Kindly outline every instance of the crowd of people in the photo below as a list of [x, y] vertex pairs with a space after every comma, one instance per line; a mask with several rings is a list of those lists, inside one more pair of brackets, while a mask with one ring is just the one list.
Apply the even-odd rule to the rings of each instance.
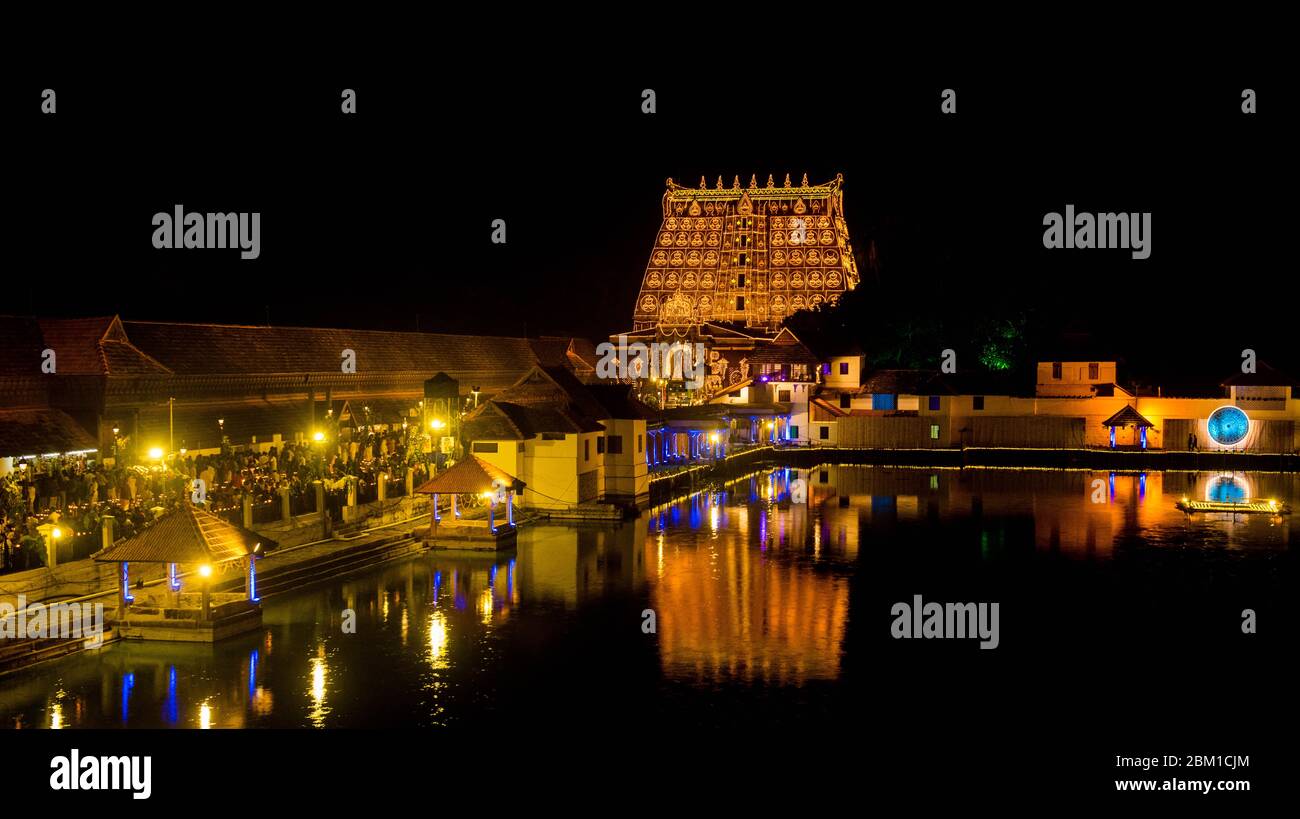
[[281, 488], [288, 487], [293, 514], [315, 511], [313, 481], [321, 480], [326, 490], [328, 507], [335, 510], [344, 505], [348, 476], [357, 477], [359, 503], [375, 498], [379, 473], [388, 473], [393, 496], [402, 493], [407, 471], [411, 469], [416, 486], [428, 479], [431, 457], [408, 445], [404, 430], [356, 435], [355, 439], [330, 445], [319, 442], [272, 446], [263, 451], [238, 451], [226, 446], [219, 453], [177, 456], [161, 466], [115, 464], [111, 466], [84, 455], [43, 458], [18, 464], [16, 471], [3, 477], [4, 504], [0, 510], [1, 572], [45, 566], [45, 542], [37, 527], [43, 523], [57, 523], [77, 543], [74, 552], [87, 551], [79, 539], [98, 538], [104, 515], [115, 517], [115, 537], [129, 537], [200, 488], [209, 508], [239, 523], [244, 493], [251, 495], [254, 506], [278, 506]]

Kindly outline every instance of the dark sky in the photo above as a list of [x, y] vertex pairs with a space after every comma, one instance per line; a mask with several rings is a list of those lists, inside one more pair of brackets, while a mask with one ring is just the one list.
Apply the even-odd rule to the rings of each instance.
[[[334, 69], [280, 68], [265, 74], [201, 69], [121, 75], [109, 68], [30, 70], [9, 80], [5, 94], [29, 104], [13, 126], [9, 259], [0, 312], [63, 315], [119, 314], [132, 318], [527, 334], [606, 334], [629, 328], [632, 305], [659, 222], [665, 177], [696, 185], [700, 177], [808, 175], [816, 183], [844, 173], [846, 217], [861, 263], [874, 240], [882, 266], [879, 309], [991, 312], [1023, 308], [1145, 349], [1146, 358], [1230, 372], [1247, 346], [1264, 358], [1297, 369], [1295, 264], [1280, 252], [1291, 231], [1294, 173], [1280, 84], [1272, 78], [1221, 72], [1213, 79], [1088, 70], [974, 76], [959, 70], [921, 79], [853, 63], [766, 67], [760, 59], [744, 70], [712, 70], [662, 61], [612, 64], [600, 72], [547, 68], [391, 76]], [[181, 202], [189, 210], [262, 212], [262, 257], [243, 262], [231, 251], [164, 251], [151, 248], [151, 215]], [[1042, 216], [1069, 203], [1088, 211], [1153, 211], [1152, 258], [1138, 262], [1122, 251], [1047, 251], [1042, 246]], [[958, 90], [958, 115], [940, 116], [939, 93], [947, 86]], [[339, 92], [347, 86], [358, 91], [358, 115], [339, 114]], [[58, 91], [58, 114], [39, 114], [40, 90], [50, 85]], [[1241, 88], [1257, 89], [1261, 114], [1240, 114]], [[507, 219], [508, 244], [489, 242], [494, 218]], [[640, 113], [642, 88], [657, 91], [657, 114]]]

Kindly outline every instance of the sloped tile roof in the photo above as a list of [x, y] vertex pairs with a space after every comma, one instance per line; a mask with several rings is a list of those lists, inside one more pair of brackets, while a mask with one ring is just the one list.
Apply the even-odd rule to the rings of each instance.
[[94, 558], [97, 562], [218, 563], [247, 556], [262, 539], [257, 533], [236, 526], [207, 511], [187, 503], [167, 514], [134, 536], [97, 554]]
[[1300, 385], [1298, 381], [1288, 374], [1261, 361], [1256, 364], [1255, 373], [1236, 373], [1222, 382], [1224, 387], [1237, 386], [1265, 386], [1276, 387], [1281, 386], [1288, 387]]
[[340, 374], [344, 350], [354, 351], [357, 373], [395, 372], [448, 373], [460, 380], [463, 387], [481, 386], [487, 392], [508, 384], [537, 363], [537, 356], [528, 339], [520, 338], [387, 331], [148, 322], [127, 321], [122, 324], [134, 345], [180, 375], [311, 373]]
[[1104, 427], [1124, 427], [1128, 426], [1143, 427], [1154, 427], [1152, 423], [1131, 406], [1126, 406], [1101, 423]]
[[93, 435], [80, 426], [72, 417], [59, 410], [46, 407], [0, 408], [0, 457], [8, 457], [95, 449], [98, 445]]
[[115, 320], [112, 316], [102, 317], [70, 319], [38, 319], [45, 345], [56, 352], [59, 373], [79, 375], [92, 374], [99, 375], [107, 372], [107, 365], [99, 344]]
[[615, 383], [585, 385], [586, 390], [605, 410], [609, 417], [621, 420], [650, 420], [660, 417], [658, 412], [634, 396], [634, 389], [631, 385]]
[[478, 494], [493, 490], [498, 486], [507, 486], [513, 488], [518, 484], [518, 479], [496, 466], [474, 455], [470, 455], [415, 489], [415, 493], [426, 494]]
[[608, 419], [611, 414], [574, 375], [563, 367], [534, 367], [513, 384], [495, 397], [499, 401], [528, 406], [555, 406], [576, 419], [594, 421]]

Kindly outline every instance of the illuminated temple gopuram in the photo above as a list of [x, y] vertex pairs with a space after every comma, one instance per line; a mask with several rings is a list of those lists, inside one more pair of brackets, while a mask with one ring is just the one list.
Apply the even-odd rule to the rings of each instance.
[[743, 188], [739, 176], [726, 188], [720, 176], [712, 189], [702, 177], [698, 189], [683, 187], [669, 178], [663, 198], [663, 220], [647, 265], [633, 315], [634, 331], [660, 329], [679, 336], [682, 328], [720, 321], [767, 333], [777, 330], [786, 317], [797, 311], [839, 301], [840, 296], [857, 285], [859, 277], [843, 213], [842, 174], [826, 184], [810, 185], [806, 173], [799, 185], [792, 185], [788, 174], [779, 186], [770, 174], [762, 187], [754, 175]]

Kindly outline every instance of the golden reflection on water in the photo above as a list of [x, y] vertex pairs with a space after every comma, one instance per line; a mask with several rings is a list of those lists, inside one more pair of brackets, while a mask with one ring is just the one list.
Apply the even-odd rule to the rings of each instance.
[[[799, 473], [794, 471], [775, 482], [751, 478], [727, 485], [725, 493], [702, 494], [658, 510], [663, 520], [689, 524], [697, 516], [700, 504], [708, 507], [709, 535], [704, 541], [683, 538], [680, 531], [672, 534], [683, 546], [674, 549], [660, 569], [651, 588], [652, 607], [656, 610], [661, 665], [666, 676], [700, 682], [735, 680], [797, 685], [813, 679], [834, 679], [839, 675], [842, 646], [848, 619], [849, 587], [847, 577], [818, 569], [823, 546], [818, 526], [810, 526], [808, 503], [790, 503], [788, 485]], [[647, 543], [658, 561], [663, 532]], [[803, 561], [804, 547], [811, 547], [813, 562]]]
[[324, 727], [329, 710], [326, 704], [328, 669], [325, 656], [325, 647], [322, 642], [318, 648], [317, 656], [311, 659], [311, 683], [309, 693], [312, 704], [308, 714], [308, 719], [313, 727]]
[[446, 616], [442, 610], [434, 610], [430, 617], [429, 629], [430, 663], [434, 670], [447, 668], [447, 644], [448, 636]]

